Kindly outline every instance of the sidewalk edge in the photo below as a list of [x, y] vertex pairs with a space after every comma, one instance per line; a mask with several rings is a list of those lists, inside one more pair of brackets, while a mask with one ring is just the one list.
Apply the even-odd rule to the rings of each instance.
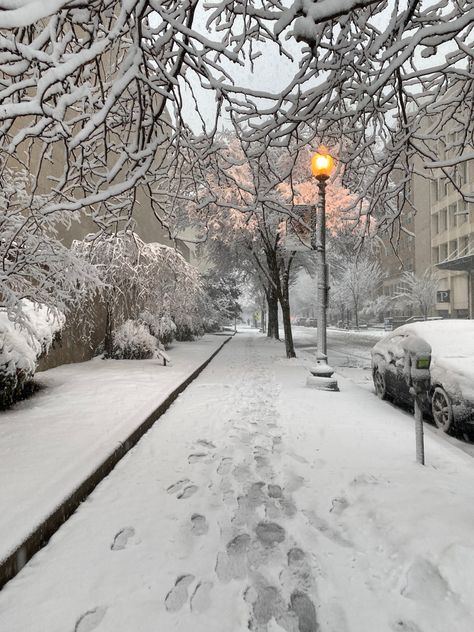
[[60, 527], [75, 511], [78, 507], [93, 491], [100, 482], [112, 471], [115, 466], [138, 442], [143, 436], [166, 411], [177, 398], [198, 376], [233, 337], [230, 333], [220, 346], [180, 384], [161, 403], [124, 441], [119, 443], [106, 459], [100, 463], [90, 475], [68, 496], [61, 503], [56, 509], [39, 524], [34, 529], [26, 539], [15, 548], [16, 549], [0, 562], [0, 591], [5, 584], [16, 576], [19, 572], [36, 553], [47, 544], [49, 540]]

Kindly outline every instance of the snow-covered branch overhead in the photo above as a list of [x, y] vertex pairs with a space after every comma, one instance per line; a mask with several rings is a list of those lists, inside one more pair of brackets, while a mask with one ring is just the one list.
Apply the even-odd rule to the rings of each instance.
[[[31, 175], [24, 210], [34, 208], [40, 225], [70, 221], [86, 211], [101, 231], [127, 227], [141, 188], [152, 211], [173, 238], [181, 228], [190, 199], [203, 214], [216, 202], [216, 191], [209, 186], [207, 165], [212, 162], [217, 186], [232, 182], [232, 171], [213, 157], [216, 135], [224, 122], [233, 126], [240, 141], [267, 172], [266, 184], [260, 174], [258, 192], [239, 186], [239, 200], [228, 201], [249, 216], [261, 204], [279, 204], [271, 197], [277, 170], [265, 157], [268, 147], [284, 147], [296, 152], [316, 139], [336, 149], [343, 169], [343, 184], [354, 196], [353, 205], [360, 213], [375, 214], [380, 228], [394, 222], [408, 198], [409, 183], [414, 172], [445, 177], [458, 187], [457, 169], [472, 153], [474, 129], [473, 8], [471, 0], [410, 1], [406, 4], [384, 0], [297, 0], [290, 5], [279, 0], [121, 0], [0, 0], [0, 170], [4, 179], [13, 171], [24, 170]], [[283, 77], [267, 77], [262, 59], [269, 54], [279, 60]], [[294, 62], [289, 78], [283, 71], [292, 58]], [[295, 40], [308, 44], [304, 47], [294, 45]], [[202, 94], [211, 95], [212, 107]], [[29, 216], [27, 227], [37, 222]]]

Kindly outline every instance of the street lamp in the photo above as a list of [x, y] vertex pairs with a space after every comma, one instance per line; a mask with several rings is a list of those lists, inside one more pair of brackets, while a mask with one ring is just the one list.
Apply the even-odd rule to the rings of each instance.
[[316, 365], [310, 369], [310, 374], [307, 378], [307, 386], [324, 390], [339, 391], [337, 380], [333, 376], [334, 371], [327, 363], [327, 328], [326, 318], [328, 293], [326, 255], [326, 222], [325, 218], [326, 188], [326, 183], [332, 172], [334, 165], [334, 160], [325, 147], [320, 147], [318, 152], [314, 154], [311, 160], [311, 169], [318, 182], [319, 192], [319, 222], [316, 213], [316, 209], [313, 205], [311, 217], [311, 247], [316, 253], [317, 275], [318, 280], [317, 291], [318, 314], [317, 319], [317, 346]]

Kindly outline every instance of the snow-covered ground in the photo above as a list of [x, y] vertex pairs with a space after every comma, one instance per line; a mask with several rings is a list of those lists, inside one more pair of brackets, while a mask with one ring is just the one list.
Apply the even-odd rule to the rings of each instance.
[[36, 374], [37, 381], [45, 387], [32, 398], [17, 405], [12, 410], [0, 413], [0, 542], [0, 560], [4, 559], [66, 498], [111, 454], [119, 442], [123, 442], [169, 395], [224, 342], [221, 336], [206, 336], [191, 343], [175, 343], [169, 353], [173, 365], [164, 367], [159, 360], [125, 361], [95, 359], [89, 362], [70, 364]]
[[[341, 374], [360, 384], [372, 384], [370, 369], [371, 365], [371, 350], [374, 345], [385, 333], [380, 330], [366, 330], [354, 331], [329, 328], [327, 334], [329, 363]], [[314, 362], [316, 352], [317, 328], [294, 327], [293, 333], [296, 350], [298, 356]]]
[[341, 393], [323, 392], [305, 388], [305, 360], [284, 360], [283, 346], [256, 334], [238, 334], [189, 388], [32, 561], [0, 592], [0, 629], [10, 632], [149, 632], [178, 630], [182, 632], [285, 631], [298, 632], [471, 632], [474, 628], [473, 459], [433, 435], [426, 438], [427, 467], [415, 464], [414, 430], [401, 412], [378, 400], [373, 394], [340, 376]]

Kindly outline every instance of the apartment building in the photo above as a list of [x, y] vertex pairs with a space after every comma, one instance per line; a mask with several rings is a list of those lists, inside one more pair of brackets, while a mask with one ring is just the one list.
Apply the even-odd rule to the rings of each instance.
[[[456, 171], [456, 187], [441, 172], [432, 178], [414, 174], [411, 187], [412, 203], [401, 211], [400, 224], [406, 230], [396, 229], [390, 241], [386, 236], [380, 254], [380, 262], [386, 275], [383, 284], [383, 294], [389, 297], [395, 297], [401, 290], [403, 272], [409, 271], [421, 276], [430, 266], [437, 269], [439, 278], [436, 303], [431, 315], [449, 318], [474, 318], [474, 204], [465, 201], [463, 195], [474, 196], [474, 159], [459, 164]], [[456, 146], [457, 135], [451, 132], [438, 148], [440, 160], [451, 157], [449, 148]], [[387, 311], [387, 316], [409, 316], [413, 313], [407, 306], [395, 301]], [[395, 244], [396, 252], [390, 247]]]
[[[410, 210], [401, 213], [400, 223], [394, 224], [392, 231], [383, 237], [381, 246], [379, 250], [379, 259], [384, 275], [381, 292], [389, 299], [394, 299], [402, 290], [402, 273], [415, 271], [414, 224], [414, 213]], [[411, 310], [407, 304], [394, 300], [387, 304], [385, 316], [411, 316]]]
[[[439, 271], [439, 290], [437, 294], [438, 301], [436, 305], [437, 314], [444, 317], [463, 318], [474, 318], [474, 204], [466, 202], [460, 192], [445, 178], [440, 177], [432, 181], [430, 188], [429, 205], [431, 228], [431, 262]], [[461, 163], [457, 175], [457, 184], [461, 193], [474, 195], [474, 161]]]

